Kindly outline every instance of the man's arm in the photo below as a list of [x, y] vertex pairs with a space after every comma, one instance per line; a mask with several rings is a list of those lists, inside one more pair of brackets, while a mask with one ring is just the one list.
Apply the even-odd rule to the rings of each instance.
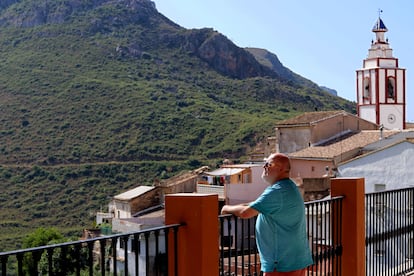
[[256, 216], [260, 213], [259, 212], [253, 208], [252, 208], [246, 204], [241, 204], [239, 205], [224, 205], [221, 211], [221, 214], [232, 214], [238, 217], [246, 219]]

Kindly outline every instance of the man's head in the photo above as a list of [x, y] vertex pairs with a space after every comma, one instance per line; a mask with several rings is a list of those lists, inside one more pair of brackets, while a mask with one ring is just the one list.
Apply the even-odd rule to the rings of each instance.
[[267, 183], [272, 184], [281, 179], [287, 178], [289, 177], [290, 169], [290, 161], [288, 157], [284, 154], [278, 153], [274, 153], [269, 156], [266, 160], [264, 167], [263, 165], [264, 171], [263, 169], [262, 177]]

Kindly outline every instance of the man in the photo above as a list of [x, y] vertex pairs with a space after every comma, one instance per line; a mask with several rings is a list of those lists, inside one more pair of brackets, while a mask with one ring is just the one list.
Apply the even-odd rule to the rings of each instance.
[[261, 270], [264, 272], [263, 276], [301, 276], [305, 275], [306, 267], [313, 263], [312, 257], [307, 239], [306, 228], [305, 209], [302, 197], [295, 183], [289, 178], [290, 170], [290, 160], [285, 154], [277, 153], [269, 156], [264, 166], [262, 178], [272, 186], [267, 187], [264, 191], [255, 201], [248, 204], [234, 205], [224, 205], [220, 214], [232, 214], [242, 218], [250, 218], [258, 215], [256, 223], [256, 242], [258, 247], [261, 263]]

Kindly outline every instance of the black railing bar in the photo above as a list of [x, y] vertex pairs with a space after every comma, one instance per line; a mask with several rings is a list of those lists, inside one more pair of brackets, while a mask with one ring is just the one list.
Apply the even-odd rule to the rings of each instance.
[[[134, 234], [133, 243], [133, 245], [132, 245], [135, 251], [135, 274], [138, 275], [139, 271], [139, 254], [140, 250], [139, 237], [140, 234]], [[166, 236], [168, 236], [168, 233], [166, 233]]]
[[224, 235], [224, 219], [222, 216], [219, 221], [220, 221], [220, 238], [221, 236], [220, 243], [220, 268], [219, 273], [220, 275], [224, 275], [224, 253], [223, 238], [222, 238]]
[[252, 248], [251, 240], [252, 236], [251, 229], [251, 221], [250, 218], [247, 222], [247, 231], [248, 241], [247, 239], [248, 247], [248, 273], [249, 271], [248, 275], [251, 275], [251, 255], [253, 251]]
[[[101, 275], [105, 275], [105, 270], [106, 268], [104, 264], [105, 264], [106, 250], [106, 246], [107, 240], [100, 240], [99, 243], [101, 251]], [[90, 251], [89, 260], [90, 264], [89, 275], [93, 276], [93, 253], [94, 243], [90, 243], [88, 244], [88, 248]], [[110, 256], [111, 252], [108, 251], [108, 259]]]
[[[245, 251], [244, 250], [245, 246], [244, 248], [245, 232], [245, 225], [244, 221], [245, 223], [244, 219], [241, 224], [241, 250]], [[242, 253], [241, 263], [242, 271], [242, 276], [244, 276], [244, 254]], [[237, 274], [237, 266], [236, 268], [236, 276]]]
[[[329, 226], [328, 224], [327, 215], [329, 215], [325, 213], [323, 217], [322, 224], [324, 225], [324, 229], [325, 241], [329, 242], [328, 243], [328, 244], [332, 244], [330, 233], [330, 228], [327, 227]], [[330, 250], [331, 246], [329, 246], [325, 256], [326, 256], [327, 261], [325, 263], [325, 271], [327, 271], [331, 266], [331, 259]], [[328, 208], [331, 209], [330, 202], [326, 202], [323, 204], [327, 205]]]
[[[156, 260], [158, 257], [158, 261], [160, 258], [160, 253], [159, 236], [160, 232], [159, 231], [155, 231], [154, 233], [155, 237], [155, 252]], [[159, 276], [159, 269], [156, 269], [156, 276]], [[136, 251], [136, 255], [138, 255], [137, 253]], [[159, 266], [159, 264], [156, 265]]]
[[238, 245], [237, 247], [239, 231], [238, 230], [238, 224], [239, 226], [238, 219], [239, 219], [236, 215], [235, 217], [235, 228], [234, 226], [235, 231], [234, 238], [235, 236], [234, 251], [234, 259], [235, 275], [237, 276], [238, 256]]
[[[231, 229], [231, 221], [232, 221], [230, 217], [234, 216], [233, 215], [229, 215], [231, 216], [225, 220], [227, 220], [227, 232], [229, 236], [230, 242], [229, 240], [228, 253], [228, 265], [227, 272], [229, 276], [231, 273], [231, 262], [232, 250]], [[236, 238], [234, 234], [234, 239], [232, 240], [236, 240]], [[236, 226], [236, 221], [235, 224]]]
[[53, 265], [52, 267], [53, 261], [52, 262], [53, 252], [53, 248], [49, 249], [47, 251], [48, 266], [48, 270], [49, 272], [53, 271]]
[[[401, 217], [402, 214], [404, 214], [400, 211], [403, 205], [405, 205], [406, 201], [406, 194], [404, 193], [405, 194], [400, 194], [398, 199], [397, 202], [398, 205], [400, 210], [397, 211], [398, 215], [398, 217], [397, 219], [400, 225], [406, 224], [406, 220]], [[403, 253], [402, 251], [403, 257], [403, 259], [405, 259], [407, 255], [406, 256], [407, 250], [408, 249], [404, 248], [403, 242], [401, 240], [397, 240], [399, 241], [396, 241], [396, 245], [398, 245], [402, 247], [403, 249]], [[402, 266], [399, 267], [398, 272], [398, 273], [403, 271], [408, 268], [406, 262], [403, 262]], [[399, 235], [403, 235], [400, 231], [399, 234]]]
[[[322, 262], [321, 258], [322, 260], [321, 252], [318, 246], [316, 248], [318, 257], [317, 258], [317, 265], [316, 267], [321, 271]], [[316, 222], [316, 228], [315, 226], [316, 237], [320, 238], [319, 231], [319, 217], [315, 220]], [[316, 208], [316, 214], [319, 214], [319, 206], [323, 203], [321, 202], [320, 202], [321, 204], [315, 204], [318, 202], [313, 202]]]
[[144, 234], [145, 236], [145, 261], [146, 259], [145, 266], [146, 272], [150, 271], [149, 270], [149, 256], [150, 258], [149, 249], [149, 237], [150, 233], [146, 233]]
[[[398, 193], [396, 199], [396, 203], [397, 207], [402, 207], [401, 206], [402, 193]], [[400, 244], [398, 240], [393, 240], [393, 247], [395, 251], [397, 251], [399, 247], [399, 243]], [[397, 215], [396, 219], [397, 225], [401, 226], [402, 222], [402, 221], [399, 215]], [[398, 266], [397, 269], [397, 273], [401, 271], [402, 267]], [[395, 211], [394, 218], [397, 213], [399, 213], [399, 208], [397, 210], [393, 210]], [[401, 233], [398, 229], [396, 232], [398, 233], [396, 233], [399, 237], [401, 234]], [[399, 260], [397, 261], [393, 260], [396, 262], [399, 262]], [[404, 252], [401, 253], [404, 254]]]
[[[258, 263], [258, 257], [257, 244], [255, 244], [255, 252], [254, 256], [255, 270], [255, 275], [257, 275], [258, 271], [257, 273], [257, 268], [256, 264]], [[254, 217], [253, 220], [254, 224], [256, 224], [257, 218], [258, 217]]]
[[75, 255], [77, 260], [76, 275], [76, 276], [80, 276], [81, 270], [81, 261], [80, 252], [81, 248], [78, 244], [76, 247], [75, 245]]
[[[123, 236], [123, 240], [125, 248], [124, 249], [124, 275], [129, 275], [128, 272], [128, 245], [129, 237], [132, 235], [127, 235], [129, 236]], [[132, 245], [131, 243], [131, 247], [132, 249]]]
[[[89, 274], [91, 276], [93, 276], [93, 249], [94, 245], [93, 243], [89, 243], [87, 244], [88, 248], [88, 258]], [[114, 258], [116, 258], [115, 256]]]
[[0, 252], [0, 257], [8, 255], [15, 255], [21, 253], [25, 253], [37, 251], [42, 251], [46, 250], [50, 248], [62, 247], [66, 246], [79, 245], [86, 243], [92, 243], [96, 241], [104, 240], [114, 238], [118, 238], [126, 236], [130, 236], [136, 234], [142, 234], [149, 233], [153, 232], [157, 230], [161, 230], [169, 228], [177, 228], [186, 225], [184, 224], [170, 224], [172, 225], [161, 226], [139, 231], [124, 233], [98, 237], [83, 240], [66, 242], [62, 243], [55, 244], [29, 248], [14, 250], [12, 251]]
[[[111, 239], [112, 245], [112, 256], [114, 261], [113, 262], [113, 272], [115, 276], [117, 275], [117, 246], [118, 238], [114, 237]], [[92, 266], [93, 268], [93, 263]]]
[[67, 254], [71, 252], [67, 252], [67, 247], [63, 247], [61, 250], [61, 254], [63, 255], [63, 270], [65, 275], [67, 275], [67, 271], [69, 263], [68, 262]]
[[338, 206], [339, 205], [337, 209], [339, 209], [339, 215], [338, 213], [339, 220], [337, 221], [338, 225], [338, 230], [339, 234], [338, 241], [338, 250], [339, 252], [337, 254], [338, 258], [338, 275], [342, 275], [342, 269], [339, 268], [342, 266], [342, 208], [342, 200], [338, 202]]
[[[174, 276], [178, 276], [178, 242], [178, 230], [177, 232], [178, 227], [173, 229], [174, 239], [174, 273], [175, 271]], [[181, 224], [184, 225], [186, 225], [186, 223]]]

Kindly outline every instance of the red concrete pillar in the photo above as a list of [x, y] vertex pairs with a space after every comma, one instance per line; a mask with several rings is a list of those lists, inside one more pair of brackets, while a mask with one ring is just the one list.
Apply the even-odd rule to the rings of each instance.
[[[171, 224], [182, 223], [186, 224], [178, 229], [178, 275], [183, 276], [192, 276], [196, 275], [203, 276], [211, 276], [218, 275], [219, 271], [218, 264], [219, 266], [218, 205], [218, 195], [209, 195], [185, 193], [179, 194], [170, 194], [165, 196], [165, 225]], [[173, 266], [174, 248], [169, 246], [168, 257], [169, 255], [169, 275], [175, 275]]]
[[342, 241], [343, 249], [341, 267], [342, 275], [365, 276], [365, 222], [365, 197], [364, 178], [335, 178], [331, 180], [331, 197], [344, 196], [342, 204]]

